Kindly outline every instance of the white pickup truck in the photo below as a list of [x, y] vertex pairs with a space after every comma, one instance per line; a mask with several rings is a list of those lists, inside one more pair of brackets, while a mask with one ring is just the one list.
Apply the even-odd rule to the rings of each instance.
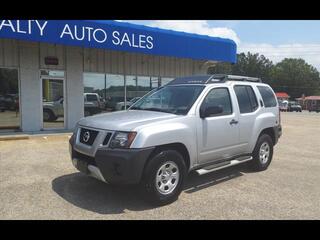
[[281, 134], [280, 114], [277, 100], [271, 87], [266, 84], [262, 83], [260, 79], [241, 76], [217, 74], [213, 75], [184, 77], [175, 79], [166, 85], [150, 92], [136, 102], [127, 110], [117, 112], [101, 114], [81, 119], [78, 123], [70, 140], [70, 152], [73, 164], [80, 171], [110, 184], [139, 184], [145, 195], [149, 199], [158, 204], [167, 204], [177, 199], [183, 188], [184, 181], [190, 171], [195, 171], [200, 175], [242, 163], [247, 162], [255, 169], [259, 171], [267, 169], [273, 156], [273, 148]]

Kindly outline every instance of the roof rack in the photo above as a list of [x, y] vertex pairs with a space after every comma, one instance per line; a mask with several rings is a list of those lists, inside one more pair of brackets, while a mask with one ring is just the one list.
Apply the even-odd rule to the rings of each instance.
[[229, 81], [238, 81], [257, 82], [262, 82], [260, 78], [256, 78], [244, 76], [231, 75], [223, 74], [214, 74], [212, 75], [197, 75], [185, 77], [180, 77], [175, 79], [168, 83], [168, 85], [191, 84], [204, 84], [219, 83]]
[[240, 81], [257, 82], [261, 82], [263, 81], [259, 78], [250, 77], [244, 76], [235, 75], [219, 74], [214, 74], [208, 79], [206, 83], [220, 82], [231, 81]]

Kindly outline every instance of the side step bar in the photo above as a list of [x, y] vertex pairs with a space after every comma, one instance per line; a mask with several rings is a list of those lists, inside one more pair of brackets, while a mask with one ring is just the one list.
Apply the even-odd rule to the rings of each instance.
[[228, 167], [236, 165], [249, 161], [253, 159], [252, 156], [245, 156], [247, 157], [243, 157], [228, 161], [216, 164], [214, 164], [205, 168], [202, 168], [195, 171], [200, 175], [206, 174], [211, 172], [215, 171]]

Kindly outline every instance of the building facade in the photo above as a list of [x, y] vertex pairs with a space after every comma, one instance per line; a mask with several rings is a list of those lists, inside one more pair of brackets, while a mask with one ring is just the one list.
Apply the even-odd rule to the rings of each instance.
[[199, 74], [206, 74], [207, 68], [218, 61], [235, 62], [236, 58], [236, 47], [233, 41], [224, 39], [183, 33], [109, 21], [68, 21], [0, 20], [0, 132], [16, 131], [33, 132], [56, 129], [72, 130], [78, 120], [84, 116], [104, 112], [126, 109], [131, 103], [151, 90], [167, 83], [176, 77]]

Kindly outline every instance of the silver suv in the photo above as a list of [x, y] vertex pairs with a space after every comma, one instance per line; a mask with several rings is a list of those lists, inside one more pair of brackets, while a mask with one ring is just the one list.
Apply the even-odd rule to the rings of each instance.
[[138, 184], [149, 199], [158, 204], [167, 204], [177, 199], [183, 188], [184, 181], [190, 171], [194, 171], [201, 175], [248, 161], [249, 165], [256, 170], [261, 171], [267, 169], [273, 156], [273, 148], [281, 134], [280, 113], [277, 100], [271, 87], [266, 84], [262, 83], [260, 79], [240, 76], [218, 74], [214, 75], [184, 77], [175, 79], [166, 85], [150, 92], [136, 102], [127, 110], [117, 112], [101, 114], [80, 119], [70, 140], [70, 152], [73, 164], [80, 171], [110, 184]]

